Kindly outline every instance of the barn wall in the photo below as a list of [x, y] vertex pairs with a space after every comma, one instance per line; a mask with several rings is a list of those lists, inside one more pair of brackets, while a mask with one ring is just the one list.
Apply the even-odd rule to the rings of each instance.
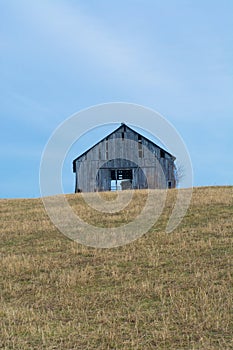
[[[76, 193], [79, 189], [84, 192], [90, 192], [102, 190], [109, 190], [111, 185], [111, 174], [110, 169], [117, 169], [132, 168], [134, 175], [132, 185], [133, 188], [144, 188], [147, 186], [150, 188], [166, 188], [169, 180], [171, 183], [171, 187], [175, 187], [174, 170], [174, 162], [172, 156], [165, 152], [161, 155], [160, 148], [146, 139], [142, 137], [138, 141], [138, 134], [130, 129], [126, 126], [123, 126], [115, 132], [92, 148], [75, 161], [76, 175]], [[147, 179], [147, 183], [145, 183], [145, 175]]]

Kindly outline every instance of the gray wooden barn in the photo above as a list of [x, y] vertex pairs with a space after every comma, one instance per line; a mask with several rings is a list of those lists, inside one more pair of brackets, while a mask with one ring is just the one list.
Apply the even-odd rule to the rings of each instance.
[[174, 156], [153, 142], [124, 123], [122, 123], [119, 127], [78, 157], [73, 160], [73, 171], [76, 175], [75, 186], [75, 192], [116, 191], [114, 190], [156, 188], [172, 188], [176, 187], [175, 174]]

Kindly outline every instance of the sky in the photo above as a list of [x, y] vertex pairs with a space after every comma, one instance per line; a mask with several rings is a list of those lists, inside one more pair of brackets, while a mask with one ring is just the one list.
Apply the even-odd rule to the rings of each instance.
[[[0, 138], [1, 169], [0, 174], [0, 198], [23, 198], [40, 196], [39, 179], [40, 162], [44, 147], [54, 130], [70, 116], [93, 105], [112, 102], [126, 102], [138, 104], [157, 111], [165, 117], [179, 133], [185, 143], [191, 158], [194, 176], [193, 186], [233, 185], [233, 159], [232, 155], [233, 141], [233, 2], [229, 0], [122, 0], [116, 1], [98, 0], [42, 0], [38, 1], [14, 0], [1, 0], [0, 5], [0, 115], [1, 119]], [[64, 192], [69, 193], [74, 192], [74, 176], [71, 163], [67, 157], [64, 173]], [[90, 146], [83, 141], [73, 149], [74, 158], [81, 153], [80, 149]], [[104, 131], [101, 127], [97, 136], [101, 136]]]

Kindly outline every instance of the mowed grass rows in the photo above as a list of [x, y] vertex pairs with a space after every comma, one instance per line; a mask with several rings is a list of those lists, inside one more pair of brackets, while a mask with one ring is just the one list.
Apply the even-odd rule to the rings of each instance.
[[[0, 200], [1, 212], [0, 232], [1, 236], [0, 315], [0, 349], [118, 349], [132, 350], [151, 349], [233, 349], [233, 316], [232, 311], [233, 281], [232, 277], [233, 235], [232, 231], [233, 187], [194, 188], [191, 205], [181, 224], [170, 234], [164, 232], [176, 195], [176, 190], [169, 190], [165, 208], [159, 220], [151, 230], [139, 239], [125, 246], [109, 249], [98, 249], [84, 246], [70, 240], [59, 232], [50, 221], [44, 209], [41, 199]], [[145, 203], [146, 192], [135, 192], [132, 204], [120, 213], [104, 215], [87, 208], [80, 194], [66, 196], [70, 203], [82, 218], [100, 227], [109, 225], [118, 226], [135, 218]], [[106, 193], [102, 195], [107, 200], [114, 200], [114, 194]]]

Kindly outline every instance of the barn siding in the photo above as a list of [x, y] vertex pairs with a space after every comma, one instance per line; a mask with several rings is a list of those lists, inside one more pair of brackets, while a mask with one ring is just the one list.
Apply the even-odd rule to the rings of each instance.
[[[169, 180], [171, 183], [171, 187], [175, 187], [174, 168], [174, 157], [164, 151], [164, 157], [161, 157], [160, 151], [160, 147], [149, 141], [142, 136], [138, 143], [138, 133], [123, 125], [80, 157], [76, 159], [74, 168], [76, 173], [76, 187], [75, 191], [91, 192], [104, 190], [108, 191], [111, 187], [111, 169], [123, 169], [127, 168], [132, 169], [133, 173], [132, 188], [144, 188], [148, 186], [150, 188], [166, 188]], [[139, 147], [142, 147], [142, 158], [139, 157]], [[134, 163], [129, 159], [135, 159]], [[127, 142], [131, 140], [135, 142]]]

